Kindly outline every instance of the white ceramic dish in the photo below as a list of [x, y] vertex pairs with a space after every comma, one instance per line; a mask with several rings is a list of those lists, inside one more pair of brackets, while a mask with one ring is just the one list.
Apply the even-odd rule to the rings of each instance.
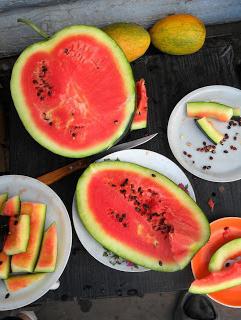
[[15, 175], [0, 176], [0, 193], [8, 192], [10, 197], [19, 193], [22, 201], [41, 202], [47, 204], [47, 212], [46, 216], [45, 229], [53, 222], [55, 221], [57, 226], [58, 240], [58, 252], [57, 263], [55, 272], [47, 274], [42, 280], [31, 286], [15, 293], [10, 293], [9, 297], [5, 299], [7, 292], [3, 281], [0, 282], [0, 310], [11, 310], [25, 306], [33, 302], [42, 296], [57, 282], [63, 271], [67, 263], [71, 251], [72, 239], [72, 230], [69, 215], [62, 201], [51, 188], [35, 179], [25, 176]]
[[[170, 147], [175, 157], [184, 168], [196, 176], [209, 181], [220, 182], [228, 182], [241, 179], [241, 126], [237, 126], [227, 129], [228, 124], [223, 122], [216, 121], [212, 119], [214, 126], [223, 133], [227, 133], [230, 138], [222, 145], [217, 145], [215, 154], [196, 151], [196, 148], [203, 147], [203, 143], [212, 144], [197, 127], [192, 118], [188, 118], [186, 114], [186, 102], [191, 101], [214, 101], [229, 105], [233, 107], [241, 107], [241, 90], [232, 87], [220, 85], [214, 85], [197, 89], [187, 95], [177, 103], [170, 117], [168, 125], [168, 139]], [[185, 151], [193, 156], [189, 158], [182, 153]], [[231, 144], [238, 149], [233, 152], [230, 148]], [[203, 169], [203, 166], [212, 166], [209, 170]], [[232, 139], [238, 133], [236, 142]], [[228, 153], [224, 153], [224, 150], [228, 150]], [[212, 156], [213, 160], [208, 159]]]
[[[191, 196], [195, 201], [195, 195], [192, 187], [189, 181], [185, 175], [182, 171], [177, 165], [167, 158], [157, 153], [150, 151], [139, 149], [133, 149], [131, 150], [127, 150], [116, 152], [106, 156], [98, 161], [103, 161], [106, 159], [114, 160], [118, 159], [122, 161], [130, 162], [135, 163], [154, 170], [161, 173], [165, 175], [177, 184], [182, 183], [185, 185], [188, 185], [188, 190]], [[80, 241], [86, 250], [97, 260], [103, 264], [109, 267], [120, 271], [129, 272], [140, 272], [149, 271], [145, 268], [140, 266], [135, 266], [125, 260], [121, 259], [120, 258], [119, 263], [114, 263], [115, 259], [112, 257], [113, 253], [105, 253], [106, 251], [86, 230], [81, 222], [76, 209], [75, 199], [74, 197], [72, 209], [73, 219], [74, 226], [78, 237]]]

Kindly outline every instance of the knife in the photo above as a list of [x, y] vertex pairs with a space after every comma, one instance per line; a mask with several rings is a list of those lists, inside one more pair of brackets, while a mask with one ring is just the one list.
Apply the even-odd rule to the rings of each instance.
[[69, 175], [74, 172], [85, 168], [89, 165], [94, 161], [105, 156], [114, 152], [120, 151], [123, 150], [131, 149], [147, 142], [154, 138], [159, 133], [156, 133], [151, 135], [131, 141], [114, 146], [102, 153], [90, 158], [90, 157], [78, 160], [60, 168], [45, 174], [37, 178], [40, 181], [48, 185], [50, 185]]

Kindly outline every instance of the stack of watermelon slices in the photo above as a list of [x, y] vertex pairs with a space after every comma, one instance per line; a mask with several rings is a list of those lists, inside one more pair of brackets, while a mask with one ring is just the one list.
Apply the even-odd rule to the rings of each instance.
[[[8, 199], [8, 193], [0, 194], [0, 214], [6, 216], [10, 216], [9, 225], [9, 232], [5, 240], [2, 252], [0, 252], [0, 279], [4, 279], [5, 284], [9, 292], [15, 292], [26, 287], [43, 278], [46, 273], [55, 271], [57, 256], [57, 231], [56, 224], [52, 223], [44, 233], [44, 230], [47, 206], [41, 203], [25, 202], [21, 202], [19, 195], [14, 196]], [[10, 269], [13, 274], [18, 273], [17, 275], [10, 275]]]

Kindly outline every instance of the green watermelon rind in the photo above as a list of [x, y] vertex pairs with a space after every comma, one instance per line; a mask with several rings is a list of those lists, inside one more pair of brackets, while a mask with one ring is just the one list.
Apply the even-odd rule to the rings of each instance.
[[[18, 195], [12, 197], [7, 199], [7, 200], [4, 204], [2, 208], [2, 213], [0, 214], [5, 215], [12, 216], [19, 215], [21, 203], [20, 198], [20, 196]], [[12, 213], [10, 215], [5, 213], [4, 211], [7, 206], [9, 206], [9, 204], [11, 205]]]
[[[54, 153], [67, 157], [76, 158], [80, 158], [95, 154], [108, 149], [118, 142], [126, 134], [130, 127], [135, 111], [136, 94], [135, 91], [135, 84], [131, 67], [124, 54], [115, 41], [110, 38], [106, 33], [96, 27], [81, 25], [75, 25], [62, 29], [56, 33], [47, 41], [41, 41], [30, 46], [25, 49], [18, 58], [13, 67], [10, 84], [11, 92], [15, 107], [25, 128], [34, 139], [41, 145]], [[116, 134], [103, 143], [84, 150], [73, 150], [64, 147], [51, 140], [43, 131], [36, 127], [32, 120], [31, 115], [26, 105], [24, 96], [19, 88], [21, 81], [21, 71], [27, 60], [32, 54], [39, 50], [50, 50], [61, 40], [74, 34], [81, 34], [79, 33], [89, 34], [96, 38], [97, 41], [101, 40], [115, 53], [117, 66], [120, 69], [126, 84], [126, 91], [130, 94], [126, 106], [126, 117]]]
[[[103, 162], [91, 164], [84, 172], [78, 181], [76, 191], [76, 201], [78, 213], [81, 220], [87, 230], [97, 242], [101, 243], [101, 245], [121, 257], [136, 264], [153, 270], [169, 272], [177, 271], [183, 269], [190, 261], [196, 252], [208, 241], [210, 234], [210, 227], [207, 218], [191, 197], [174, 183], [166, 177], [155, 171], [132, 163], [117, 161], [105, 161]], [[193, 244], [188, 255], [181, 261], [170, 264], [164, 264], [160, 266], [158, 260], [139, 252], [138, 252], [127, 245], [122, 243], [116, 239], [107, 234], [103, 228], [95, 220], [88, 205], [88, 198], [86, 192], [88, 183], [92, 175], [97, 171], [103, 169], [109, 169], [107, 168], [125, 170], [129, 169], [146, 176], [150, 177], [155, 173], [155, 182], [160, 181], [160, 184], [164, 182], [169, 191], [174, 192], [176, 197], [177, 197], [183, 202], [185, 201], [186, 205], [193, 209], [197, 218], [198, 218], [200, 227], [202, 231], [202, 236], [199, 242]]]
[[212, 256], [209, 263], [208, 268], [210, 272], [216, 272], [221, 270], [226, 260], [230, 258], [236, 254], [241, 252], [241, 238], [237, 238], [235, 239], [230, 241], [226, 243], [218, 249], [217, 250]]
[[[12, 276], [5, 280], [4, 281], [6, 288], [8, 291], [9, 292], [18, 292], [16, 291], [22, 290], [43, 279], [44, 278], [46, 274], [44, 273], [38, 273], [34, 274], [30, 274], [16, 275]], [[28, 285], [24, 286], [23, 288], [19, 288], [16, 290], [12, 290], [12, 287], [14, 283], [14, 281], [18, 281], [20, 279], [28, 279], [30, 280]], [[11, 287], [10, 285], [11, 283]]]
[[142, 129], [146, 128], [147, 126], [147, 121], [145, 118], [145, 120], [137, 122], [133, 122], [131, 126], [131, 131]]
[[3, 214], [1, 213], [4, 205], [8, 198], [8, 193], [6, 192], [7, 193], [0, 194], [0, 215]]
[[[1, 261], [3, 262], [1, 266], [2, 271], [1, 269], [0, 273], [0, 279], [4, 280], [8, 278], [9, 277], [10, 269], [10, 257], [6, 255], [5, 255], [7, 258], [7, 264], [5, 261]], [[3, 271], [3, 267], [5, 267], [4, 269]]]

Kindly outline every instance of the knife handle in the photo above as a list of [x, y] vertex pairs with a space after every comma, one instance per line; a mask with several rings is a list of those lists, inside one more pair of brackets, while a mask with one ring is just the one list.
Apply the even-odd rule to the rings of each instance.
[[73, 162], [67, 165], [38, 177], [37, 179], [42, 182], [46, 184], [46, 185], [50, 185], [58, 181], [74, 172], [87, 167], [90, 163], [89, 159], [82, 159]]

